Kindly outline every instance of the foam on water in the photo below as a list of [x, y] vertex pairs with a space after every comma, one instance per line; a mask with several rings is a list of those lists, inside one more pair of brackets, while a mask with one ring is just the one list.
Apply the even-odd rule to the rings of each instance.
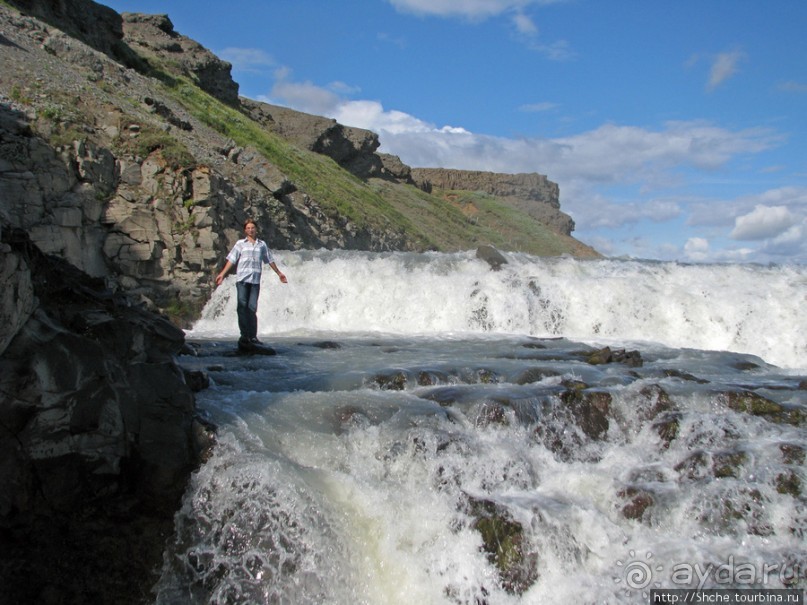
[[[581, 261], [568, 258], [548, 259], [509, 253], [507, 265], [495, 272], [472, 254], [318, 252], [280, 252], [276, 255], [290, 282], [281, 286], [272, 272], [265, 272], [259, 304], [259, 331], [264, 336], [297, 332], [381, 332], [399, 334], [484, 333], [560, 336], [588, 341], [612, 339], [657, 342], [669, 346], [756, 354], [772, 364], [793, 368], [804, 367], [807, 354], [807, 268], [799, 266], [699, 265], [613, 260]], [[232, 337], [237, 334], [233, 276], [217, 289], [190, 337]]]
[[[511, 255], [502, 271], [492, 271], [472, 254], [371, 254], [336, 252], [277, 253], [290, 284], [281, 286], [270, 272], [261, 293], [260, 332], [279, 353], [273, 357], [232, 357], [237, 332], [233, 283], [220, 287], [189, 336], [203, 343], [197, 365], [209, 369], [213, 385], [197, 395], [199, 407], [220, 429], [212, 459], [194, 476], [177, 519], [177, 538], [167, 550], [157, 603], [230, 603], [488, 605], [563, 603], [646, 603], [651, 588], [807, 587], [807, 507], [804, 500], [806, 427], [731, 409], [722, 393], [741, 389], [807, 415], [807, 399], [800, 384], [805, 365], [805, 268], [792, 267], [701, 266], [625, 261], [581, 261]], [[522, 576], [504, 577], [485, 544], [478, 520], [492, 506], [521, 527]], [[609, 395], [607, 432], [595, 439], [586, 434], [560, 392], [580, 382]], [[633, 343], [641, 349], [644, 366], [590, 365], [580, 356], [581, 342]], [[382, 380], [395, 375], [394, 388]]]

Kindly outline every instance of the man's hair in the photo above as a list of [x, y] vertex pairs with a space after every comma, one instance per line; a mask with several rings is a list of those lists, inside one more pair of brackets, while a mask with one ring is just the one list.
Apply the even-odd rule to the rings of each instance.
[[254, 219], [250, 218], [248, 218], [244, 221], [244, 225], [243, 228], [246, 229], [247, 225], [252, 224], [256, 226], [257, 229], [257, 225]]

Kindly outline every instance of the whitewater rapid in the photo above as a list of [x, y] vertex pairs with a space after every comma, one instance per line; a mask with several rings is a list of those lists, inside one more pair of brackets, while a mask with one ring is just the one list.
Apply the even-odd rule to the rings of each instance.
[[[404, 605], [648, 604], [654, 589], [795, 590], [807, 588], [807, 472], [806, 268], [802, 267], [695, 265], [617, 260], [582, 261], [507, 254], [508, 263], [496, 272], [474, 254], [318, 252], [276, 252], [289, 284], [281, 284], [272, 272], [264, 272], [259, 310], [259, 335], [277, 355], [239, 355], [233, 278], [218, 288], [188, 337], [191, 354], [180, 357], [182, 367], [206, 373], [211, 386], [197, 394], [198, 412], [217, 427], [217, 443], [209, 460], [191, 478], [155, 590], [157, 605]], [[601, 363], [594, 358], [606, 345], [618, 356]]]
[[[561, 336], [589, 342], [640, 341], [661, 343], [668, 346], [755, 354], [771, 364], [789, 368], [807, 367], [807, 266], [703, 265], [625, 260], [577, 260], [570, 258], [540, 258], [522, 254], [506, 254], [507, 264], [495, 272], [473, 253], [396, 253], [380, 254], [339, 251], [277, 252], [275, 256], [290, 280], [282, 286], [271, 271], [264, 272], [259, 309], [259, 333], [265, 336], [301, 332], [332, 332], [412, 334], [473, 333], [530, 335], [538, 337]], [[232, 275], [215, 293], [189, 337], [227, 338], [237, 334], [234, 279]]]

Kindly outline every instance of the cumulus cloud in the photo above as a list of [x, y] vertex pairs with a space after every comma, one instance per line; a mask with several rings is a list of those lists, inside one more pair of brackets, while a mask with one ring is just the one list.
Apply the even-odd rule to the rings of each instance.
[[803, 216], [807, 213], [807, 188], [789, 186], [771, 189], [758, 193], [742, 196], [728, 200], [701, 200], [690, 202], [689, 206], [690, 214], [687, 222], [688, 226], [735, 227], [737, 217], [749, 214], [757, 205], [768, 206], [785, 206], [798, 215]]
[[786, 206], [773, 206], [757, 205], [751, 213], [735, 218], [735, 226], [730, 235], [733, 239], [742, 240], [761, 240], [775, 237], [780, 235], [794, 225], [798, 219]]
[[696, 262], [702, 262], [708, 260], [710, 256], [710, 248], [708, 239], [697, 237], [690, 237], [684, 245], [684, 253], [687, 259]]
[[794, 225], [782, 233], [771, 239], [766, 241], [762, 247], [761, 252], [776, 257], [791, 259], [802, 262], [807, 262], [807, 219], [803, 219], [800, 224]]
[[707, 85], [707, 90], [714, 90], [723, 83], [738, 72], [738, 64], [746, 57], [744, 52], [737, 50], [720, 53], [713, 60]]

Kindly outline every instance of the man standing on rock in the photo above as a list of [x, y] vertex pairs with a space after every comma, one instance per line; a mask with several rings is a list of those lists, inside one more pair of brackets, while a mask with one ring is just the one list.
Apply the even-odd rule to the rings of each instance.
[[240, 333], [239, 347], [249, 347], [260, 343], [257, 337], [257, 311], [263, 262], [268, 264], [278, 276], [282, 283], [287, 283], [287, 278], [278, 268], [265, 242], [257, 238], [257, 227], [254, 219], [247, 219], [244, 224], [245, 239], [238, 240], [226, 258], [225, 266], [217, 276], [215, 280], [217, 285], [221, 285], [225, 276], [232, 267], [237, 265], [236, 273], [237, 299], [237, 314]]

